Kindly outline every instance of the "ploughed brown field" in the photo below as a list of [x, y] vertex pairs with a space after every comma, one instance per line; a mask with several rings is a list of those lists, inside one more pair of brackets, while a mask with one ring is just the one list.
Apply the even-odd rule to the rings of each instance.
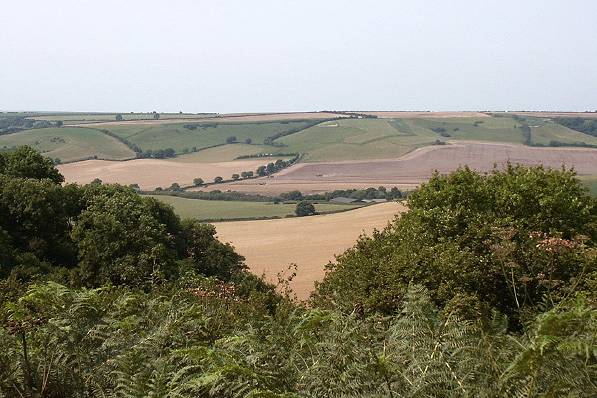
[[370, 234], [375, 229], [382, 229], [398, 214], [406, 210], [405, 206], [396, 202], [387, 202], [340, 213], [333, 214], [270, 220], [246, 221], [214, 223], [220, 240], [232, 243], [237, 251], [246, 258], [246, 262], [252, 272], [258, 275], [264, 274], [269, 281], [277, 282], [277, 274], [286, 270], [290, 264], [296, 264], [298, 268], [297, 274], [290, 286], [300, 299], [306, 299], [313, 290], [314, 282], [322, 279], [324, 275], [324, 266], [338, 255], [354, 245], [361, 234]]
[[[264, 164], [264, 159], [253, 159], [208, 163], [186, 163], [169, 160], [153, 159], [136, 159], [128, 161], [117, 161], [91, 160], [66, 164], [58, 166], [59, 171], [64, 175], [66, 182], [85, 184], [90, 182], [97, 178], [101, 179], [103, 183], [119, 183], [125, 185], [137, 183], [143, 189], [153, 189], [158, 186], [166, 188], [175, 182], [183, 186], [188, 186], [192, 184], [194, 178], [201, 178], [206, 182], [212, 182], [217, 175], [229, 180], [232, 174], [250, 170], [253, 171]], [[217, 189], [212, 186], [210, 190]]]
[[597, 149], [585, 148], [541, 148], [512, 144], [469, 142], [458, 141], [445, 145], [423, 147], [397, 159], [389, 159], [358, 161], [304, 163], [293, 166], [269, 178], [262, 178], [219, 185], [219, 189], [272, 194], [294, 190], [299, 190], [304, 193], [314, 193], [338, 189], [374, 187], [382, 185], [389, 187], [396, 186], [402, 189], [412, 188], [429, 178], [435, 169], [441, 173], [447, 173], [465, 165], [483, 172], [492, 170], [494, 166], [503, 167], [509, 162], [513, 164], [532, 165], [542, 164], [546, 167], [559, 168], [563, 165], [569, 168], [573, 166], [579, 175], [597, 175]]

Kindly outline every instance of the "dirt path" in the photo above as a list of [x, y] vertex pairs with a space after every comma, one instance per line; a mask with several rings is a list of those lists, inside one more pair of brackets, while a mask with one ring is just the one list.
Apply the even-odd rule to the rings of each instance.
[[234, 245], [237, 251], [245, 257], [251, 271], [258, 275], [265, 274], [269, 280], [276, 281], [277, 273], [286, 270], [291, 263], [297, 264], [298, 272], [291, 286], [301, 300], [307, 298], [313, 289], [314, 282], [322, 279], [324, 275], [324, 266], [338, 254], [353, 246], [362, 233], [370, 234], [374, 229], [382, 229], [398, 214], [405, 210], [404, 205], [394, 202], [388, 202], [345, 212], [327, 215], [270, 220], [215, 223], [219, 238]]

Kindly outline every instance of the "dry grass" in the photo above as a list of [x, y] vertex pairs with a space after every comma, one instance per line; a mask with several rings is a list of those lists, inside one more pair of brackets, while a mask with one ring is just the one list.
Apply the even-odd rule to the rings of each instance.
[[322, 279], [324, 275], [324, 266], [336, 256], [354, 245], [359, 236], [364, 233], [369, 234], [375, 229], [382, 229], [398, 214], [406, 210], [404, 205], [394, 202], [388, 202], [341, 213], [317, 216], [258, 221], [246, 221], [215, 223], [219, 238], [226, 242], [231, 242], [239, 253], [246, 257], [246, 261], [251, 271], [258, 275], [264, 274], [268, 280], [275, 281], [277, 273], [285, 271], [292, 262], [298, 266], [297, 275], [290, 285], [300, 299], [306, 299], [313, 289], [314, 282]]
[[[201, 163], [187, 163], [170, 160], [148, 159], [139, 159], [127, 161], [112, 161], [92, 160], [73, 163], [58, 166], [59, 171], [63, 174], [67, 182], [72, 182], [82, 184], [88, 183], [98, 177], [105, 183], [118, 183], [126, 185], [136, 183], [143, 189], [152, 189], [159, 186], [165, 188], [175, 182], [183, 186], [191, 185], [194, 178], [201, 178], [206, 182], [211, 182], [218, 175], [228, 180], [234, 172], [239, 174], [243, 171], [254, 171], [260, 166], [273, 160], [269, 157], [267, 160], [259, 159], [252, 159], [223, 162]], [[219, 185], [212, 186], [210, 190], [221, 189]]]

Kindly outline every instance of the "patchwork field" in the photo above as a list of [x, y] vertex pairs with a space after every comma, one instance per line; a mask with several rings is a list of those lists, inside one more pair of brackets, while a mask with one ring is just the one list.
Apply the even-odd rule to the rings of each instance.
[[[194, 178], [201, 178], [206, 182], [211, 182], [217, 175], [226, 179], [235, 173], [239, 174], [243, 171], [254, 171], [258, 167], [267, 163], [262, 159], [241, 160], [228, 162], [202, 163], [186, 163], [169, 160], [149, 159], [136, 159], [122, 162], [114, 161], [91, 160], [57, 166], [60, 172], [64, 175], [66, 182], [70, 182], [82, 184], [88, 183], [97, 178], [101, 179], [104, 183], [137, 184], [143, 189], [153, 189], [157, 187], [167, 188], [175, 182], [183, 186], [191, 185]], [[222, 189], [218, 186], [211, 187], [213, 189]]]
[[64, 128], [47, 128], [28, 130], [10, 134], [0, 135], [0, 147], [13, 147], [21, 145], [28, 145], [38, 150], [48, 157], [54, 159], [58, 158], [63, 162], [67, 162], [97, 156], [98, 158], [120, 160], [134, 158], [135, 153], [115, 138], [109, 136], [96, 129], [63, 127]]
[[276, 281], [276, 275], [286, 270], [291, 263], [298, 265], [298, 272], [291, 285], [299, 298], [306, 299], [313, 288], [314, 282], [322, 279], [324, 275], [324, 266], [336, 256], [354, 245], [357, 238], [364, 233], [369, 234], [375, 229], [382, 229], [398, 214], [406, 210], [403, 205], [395, 202], [388, 202], [340, 213], [307, 217], [288, 218], [284, 219], [214, 223], [220, 239], [226, 242], [231, 242], [239, 253], [246, 257], [246, 261], [251, 271], [258, 275], [264, 274], [270, 281]]
[[253, 144], [263, 144], [265, 139], [276, 134], [283, 134], [289, 131], [298, 131], [313, 124], [313, 121], [282, 121], [278, 122], [246, 123], [218, 123], [188, 122], [181, 124], [161, 124], [155, 125], [133, 124], [125, 124], [109, 126], [109, 130], [119, 136], [137, 145], [144, 151], [172, 148], [178, 153], [189, 152], [194, 148], [198, 149], [225, 144], [229, 137], [235, 137], [237, 141], [242, 143], [249, 138]]
[[509, 161], [514, 164], [533, 165], [543, 164], [547, 167], [574, 167], [578, 174], [588, 176], [597, 175], [597, 149], [583, 148], [540, 148], [511, 144], [468, 142], [462, 141], [445, 145], [429, 146], [418, 149], [400, 158], [379, 160], [306, 163], [296, 165], [282, 171], [271, 178], [257, 179], [225, 184], [220, 188], [246, 192], [275, 194], [297, 189], [303, 192], [315, 192], [322, 187], [333, 187], [337, 184], [359, 187], [380, 186], [397, 186], [402, 189], [415, 186], [429, 178], [435, 169], [444, 174], [465, 165], [480, 171], [489, 171], [496, 165], [501, 168]]
[[[271, 218], [278, 217], [282, 218], [294, 214], [296, 204], [287, 204], [283, 203], [275, 204], [271, 202], [228, 201], [190, 199], [164, 195], [148, 195], [173, 206], [177, 214], [184, 218], [192, 218], [200, 220], [250, 219], [255, 218]], [[353, 209], [360, 206], [356, 205], [322, 203], [314, 205], [318, 213], [326, 213]]]
[[[146, 151], [153, 151], [171, 148], [179, 155], [191, 153], [184, 161], [212, 162], [232, 160], [239, 156], [261, 153], [301, 153], [303, 162], [340, 161], [397, 158], [418, 148], [449, 140], [470, 140], [541, 145], [560, 144], [597, 146], [597, 138], [565, 127], [547, 118], [540, 118], [530, 115], [523, 116], [503, 113], [496, 116], [474, 112], [383, 112], [375, 113], [380, 118], [349, 118], [345, 114], [311, 113], [252, 115], [242, 114], [200, 119], [190, 114], [188, 119], [132, 120], [120, 122], [81, 124], [108, 131]], [[81, 142], [57, 141], [40, 148], [49, 152], [59, 152], [64, 161], [96, 155], [101, 158], [114, 159], [131, 158], [132, 151], [111, 137], [87, 130], [78, 131], [65, 129], [52, 130], [57, 136], [61, 134], [73, 136]], [[10, 134], [2, 138], [2, 145], [9, 147], [25, 142], [36, 143], [37, 131]], [[92, 117], [93, 115], [52, 116], [64, 118]], [[238, 144], [224, 145], [230, 137], [235, 137]], [[142, 117], [150, 114], [134, 114], [129, 117]], [[279, 137], [263, 145], [267, 138]], [[120, 148], [121, 153], [114, 153], [114, 148]], [[320, 123], [325, 117], [334, 119]], [[98, 144], [98, 138], [106, 142]], [[100, 114], [101, 118], [112, 116]], [[172, 118], [178, 114], [167, 114]]]
[[526, 118], [518, 120], [508, 117], [469, 117], [464, 115], [460, 117], [448, 118], [429, 118], [395, 119], [386, 118], [374, 119], [348, 119], [329, 121], [306, 129], [294, 134], [279, 138], [275, 142], [284, 146], [284, 151], [305, 153], [303, 160], [308, 162], [354, 160], [392, 158], [398, 157], [420, 147], [433, 144], [437, 141], [456, 140], [471, 140], [512, 143], [524, 143], [528, 140], [521, 126], [527, 126], [530, 130], [530, 142], [547, 145], [552, 141], [572, 144], [580, 142], [591, 145], [597, 145], [597, 138], [572, 130], [546, 119]]

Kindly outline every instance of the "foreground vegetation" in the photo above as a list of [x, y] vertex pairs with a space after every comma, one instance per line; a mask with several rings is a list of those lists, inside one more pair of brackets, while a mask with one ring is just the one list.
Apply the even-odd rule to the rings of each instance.
[[0, 156], [0, 396], [51, 397], [350, 397], [413, 396], [527, 397], [550, 396], [591, 397], [597, 395], [597, 312], [596, 203], [571, 172], [515, 167], [483, 176], [464, 168], [448, 176], [437, 176], [408, 198], [410, 210], [385, 230], [363, 239], [336, 261], [308, 305], [294, 302], [282, 275], [276, 293], [273, 287], [246, 272], [242, 258], [229, 246], [215, 240], [212, 227], [177, 217], [169, 206], [120, 186], [61, 186], [62, 177], [49, 161], [27, 147]]

